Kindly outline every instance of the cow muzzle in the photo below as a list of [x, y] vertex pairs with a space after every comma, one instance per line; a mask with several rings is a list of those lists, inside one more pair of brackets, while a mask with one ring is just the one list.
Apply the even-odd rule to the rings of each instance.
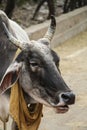
[[[56, 107], [56, 112], [59, 113], [64, 113], [68, 111], [69, 109], [69, 105], [71, 105], [75, 103], [75, 94], [71, 92], [63, 92], [65, 93], [60, 93], [57, 97], [57, 94], [55, 98], [56, 102], [54, 105], [53, 103], [54, 107], [55, 109]], [[58, 104], [57, 102], [58, 100]]]

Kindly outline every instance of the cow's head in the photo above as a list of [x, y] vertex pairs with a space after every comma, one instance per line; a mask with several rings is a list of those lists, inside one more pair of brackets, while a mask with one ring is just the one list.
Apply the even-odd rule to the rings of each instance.
[[52, 38], [55, 31], [56, 23], [55, 19], [52, 15], [51, 20], [51, 24], [44, 38], [40, 39], [37, 41], [32, 41], [29, 43], [22, 43], [10, 34], [5, 24], [3, 22], [4, 31], [5, 29], [6, 34], [11, 42], [19, 48], [21, 49], [21, 52], [20, 53], [9, 67], [7, 70], [7, 71], [3, 78], [0, 86], [2, 91], [4, 91], [8, 88], [12, 86], [17, 80], [24, 90], [26, 92], [34, 99], [39, 102], [52, 107], [57, 108], [57, 111], [61, 113], [63, 113], [67, 111], [68, 109], [68, 105], [74, 104], [75, 100], [75, 96], [66, 84], [63, 79], [60, 73], [59, 68], [59, 58], [55, 52], [50, 49], [50, 43]]

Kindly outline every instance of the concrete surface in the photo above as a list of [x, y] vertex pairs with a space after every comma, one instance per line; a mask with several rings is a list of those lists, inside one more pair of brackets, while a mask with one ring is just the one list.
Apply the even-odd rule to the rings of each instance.
[[[83, 31], [87, 28], [87, 6], [85, 6], [85, 7], [77, 9], [77, 10], [70, 12], [66, 14], [64, 14], [56, 18], [57, 26], [55, 35], [52, 41], [52, 42], [51, 46], [54, 47], [55, 47], [59, 44], [70, 38]], [[30, 39], [34, 39], [35, 40], [40, 38], [43, 37], [43, 36], [45, 33], [50, 23], [50, 21], [45, 21], [44, 23], [33, 26], [30, 27], [26, 29], [27, 32], [30, 38]]]

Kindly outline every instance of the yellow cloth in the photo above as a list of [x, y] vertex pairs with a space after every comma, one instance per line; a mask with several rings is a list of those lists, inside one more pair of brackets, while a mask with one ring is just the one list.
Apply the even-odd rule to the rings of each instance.
[[41, 120], [42, 113], [42, 109], [43, 105], [38, 103], [38, 104], [35, 105], [34, 112], [30, 112], [27, 107], [26, 103], [24, 99], [22, 89], [18, 84], [17, 82], [12, 88], [11, 90], [10, 105], [10, 114], [16, 123], [17, 123], [19, 130], [37, 130]]

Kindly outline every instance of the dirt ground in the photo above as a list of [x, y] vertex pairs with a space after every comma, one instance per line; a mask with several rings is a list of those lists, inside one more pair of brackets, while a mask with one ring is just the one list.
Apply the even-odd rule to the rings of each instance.
[[[74, 92], [76, 95], [76, 101], [75, 105], [70, 106], [70, 110], [67, 113], [63, 114], [56, 114], [54, 110], [52, 108], [44, 107], [43, 111], [43, 115], [42, 120], [40, 125], [39, 130], [87, 130], [87, 31], [83, 31], [85, 32], [81, 33], [75, 37], [67, 41], [63, 44], [54, 49], [59, 55], [61, 60], [60, 62], [60, 66], [63, 77], [64, 78], [66, 82]], [[1, 124], [0, 122], [1, 130], [3, 130], [2, 126], [2, 122]], [[8, 129], [6, 130], [10, 130], [10, 126], [8, 123]]]
[[[23, 5], [19, 6], [18, 7], [17, 3], [14, 9], [13, 14], [11, 19], [15, 21], [19, 24], [20, 24], [21, 27], [25, 29], [26, 28], [32, 25], [38, 24], [44, 22], [47, 18], [49, 12], [47, 4], [47, 2], [44, 3], [42, 7], [41, 5], [41, 7], [36, 18], [34, 19], [36, 20], [32, 20], [33, 15], [38, 4], [38, 3], [29, 2], [25, 2]], [[63, 0], [59, 1], [61, 0], [57, 0], [56, 5], [56, 10], [55, 15], [58, 16], [62, 14], [63, 12], [63, 6], [64, 2]], [[5, 10], [5, 8], [6, 4], [3, 0], [1, 6], [0, 4], [0, 9]]]
[[[25, 4], [20, 7], [17, 6], [17, 4], [14, 10], [12, 19], [16, 21], [18, 23], [24, 28], [26, 28], [30, 26], [31, 25], [33, 25], [41, 23], [45, 21], [46, 19], [47, 21], [47, 17], [49, 13], [49, 12], [47, 4], [47, 2], [46, 2], [43, 4], [38, 12], [37, 16], [36, 16], [35, 20], [32, 20], [33, 15], [37, 6], [38, 5], [34, 3], [30, 4], [29, 2], [26, 2]], [[56, 5], [55, 15], [58, 16], [62, 14], [63, 12], [63, 4], [64, 4], [63, 0], [59, 1], [61, 0], [57, 0], [56, 4], [55, 7]]]

